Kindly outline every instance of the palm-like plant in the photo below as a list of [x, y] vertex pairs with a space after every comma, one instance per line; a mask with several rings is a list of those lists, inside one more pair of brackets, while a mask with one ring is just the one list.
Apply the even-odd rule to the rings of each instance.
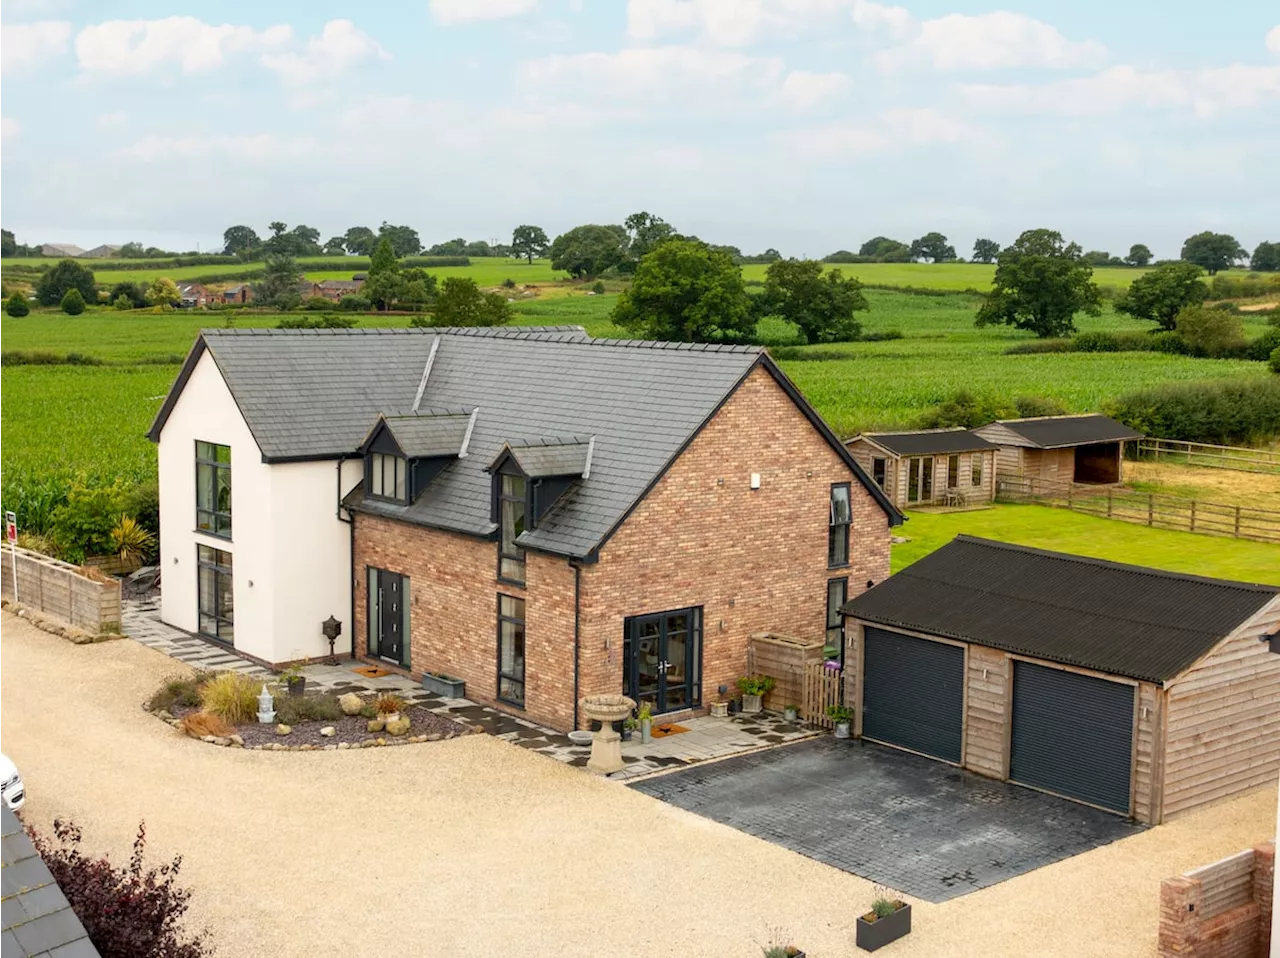
[[154, 534], [141, 525], [135, 518], [123, 515], [111, 532], [111, 540], [120, 559], [126, 562], [138, 561], [143, 563], [154, 553], [156, 540]]

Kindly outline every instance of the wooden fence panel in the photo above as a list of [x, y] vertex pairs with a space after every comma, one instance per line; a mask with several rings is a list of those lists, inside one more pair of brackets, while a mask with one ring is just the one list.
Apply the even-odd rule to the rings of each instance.
[[828, 729], [833, 729], [835, 724], [827, 714], [827, 707], [841, 704], [842, 670], [828, 667], [821, 663], [807, 666], [804, 675], [804, 693], [801, 717], [806, 723]]
[[1200, 882], [1202, 887], [1202, 904], [1200, 914], [1202, 921], [1251, 902], [1253, 898], [1253, 873], [1255, 852], [1249, 849], [1214, 863], [1186, 873], [1186, 877]]
[[1136, 454], [1139, 459], [1175, 462], [1187, 465], [1265, 473], [1280, 472], [1280, 452], [1275, 451], [1165, 439], [1144, 439], [1136, 441]]
[[[121, 610], [121, 583], [117, 580], [99, 581], [86, 575], [76, 566], [20, 547], [16, 550], [18, 602], [29, 608], [36, 609], [62, 621], [96, 634], [119, 631]], [[0, 596], [13, 600], [13, 566], [14, 550], [6, 546], [0, 549]]]

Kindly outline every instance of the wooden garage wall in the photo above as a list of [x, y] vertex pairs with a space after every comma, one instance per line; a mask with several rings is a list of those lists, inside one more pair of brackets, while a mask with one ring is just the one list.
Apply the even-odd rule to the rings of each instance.
[[1280, 765], [1280, 658], [1259, 638], [1280, 628], [1280, 598], [1276, 598], [1189, 670], [1168, 683], [1163, 809], [1165, 819], [1192, 808], [1274, 780]]
[[1023, 449], [1023, 474], [1029, 478], [1038, 479], [1048, 484], [1069, 483], [1073, 481], [1075, 448], [1063, 449]]

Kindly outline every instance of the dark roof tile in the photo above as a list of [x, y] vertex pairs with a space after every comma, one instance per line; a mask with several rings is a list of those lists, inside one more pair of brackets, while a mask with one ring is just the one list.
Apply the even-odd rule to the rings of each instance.
[[1007, 420], [998, 420], [1000, 424], [1013, 431], [1038, 448], [1056, 448], [1105, 442], [1123, 441], [1142, 438], [1143, 434], [1115, 420], [1101, 414], [1091, 414]]
[[899, 456], [929, 455], [992, 450], [999, 447], [966, 429], [942, 429], [895, 433], [866, 433], [861, 435]]

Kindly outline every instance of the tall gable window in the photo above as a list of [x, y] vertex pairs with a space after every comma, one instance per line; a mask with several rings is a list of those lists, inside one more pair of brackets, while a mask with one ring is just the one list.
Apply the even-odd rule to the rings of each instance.
[[849, 535], [851, 520], [851, 493], [849, 483], [832, 484], [830, 497], [828, 548], [828, 566], [833, 568], [849, 565]]
[[525, 582], [525, 563], [524, 550], [516, 545], [516, 540], [525, 530], [527, 481], [523, 476], [502, 472], [499, 477], [499, 511], [500, 541], [498, 579], [520, 584]]
[[406, 472], [406, 460], [398, 456], [381, 453], [371, 453], [367, 458], [368, 486], [369, 493], [375, 497], [403, 502], [407, 501]]
[[197, 530], [213, 535], [230, 539], [232, 533], [231, 510], [231, 455], [230, 446], [196, 441], [196, 480]]

